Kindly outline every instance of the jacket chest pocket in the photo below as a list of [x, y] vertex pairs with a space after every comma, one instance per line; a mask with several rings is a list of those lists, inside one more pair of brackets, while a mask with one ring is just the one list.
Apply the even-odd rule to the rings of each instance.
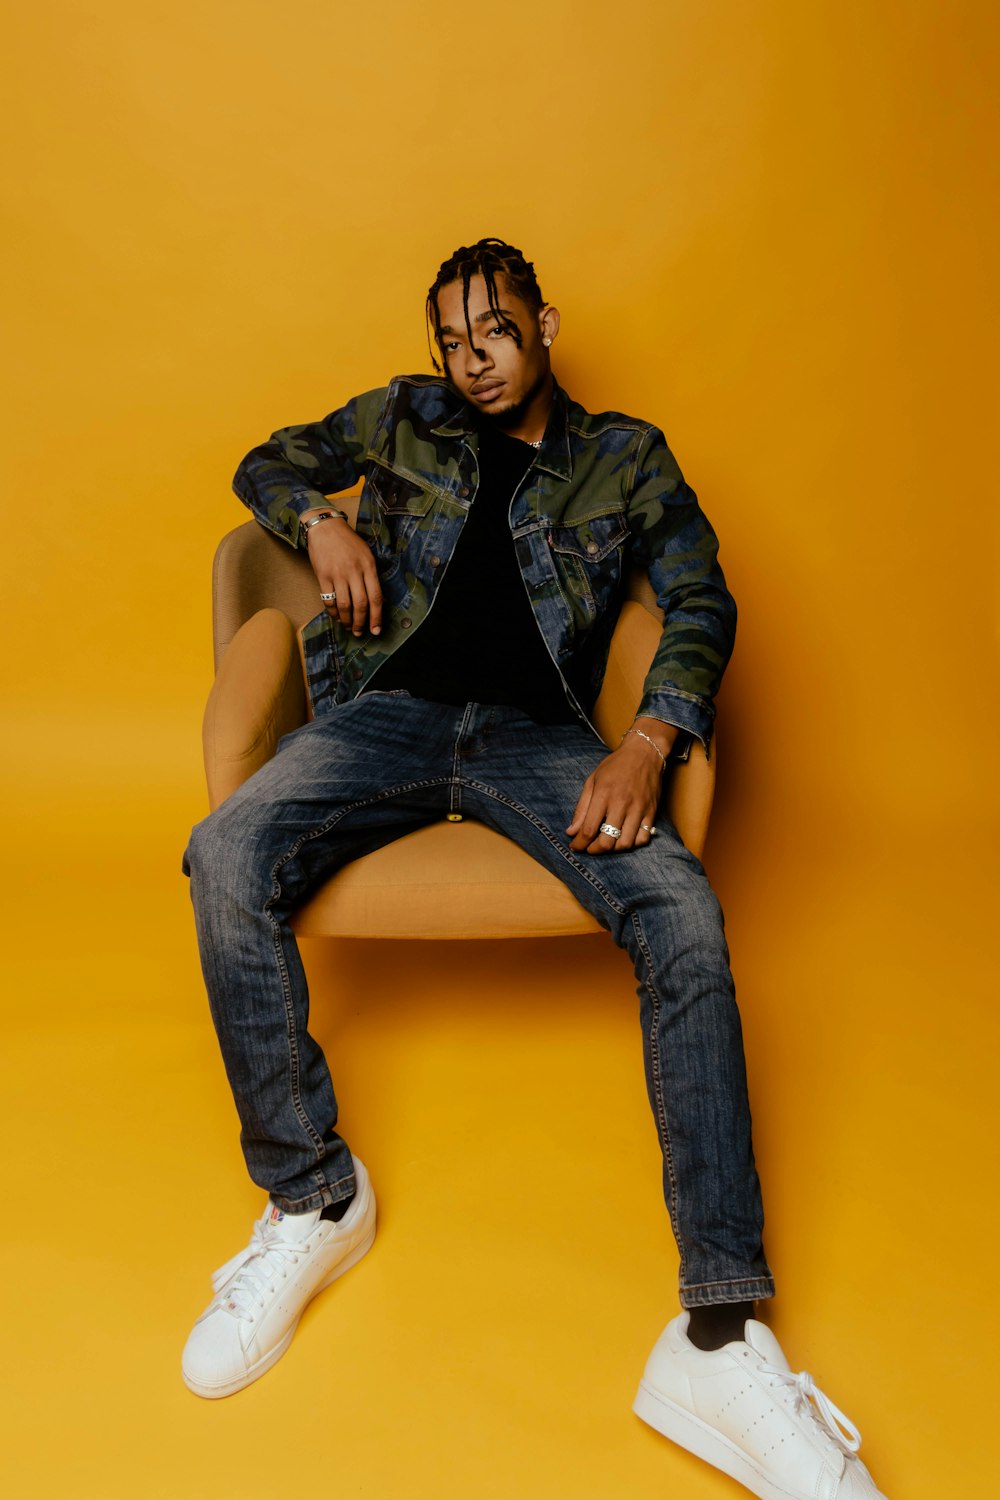
[[629, 530], [623, 513], [617, 512], [609, 515], [594, 517], [576, 524], [553, 526], [550, 535], [550, 545], [561, 582], [574, 608], [574, 613], [580, 612], [590, 623], [617, 597], [622, 577], [625, 547], [629, 539]]
[[375, 461], [369, 469], [363, 498], [371, 516], [372, 538], [376, 551], [384, 556], [403, 551], [419, 531], [433, 504], [432, 492], [405, 476]]

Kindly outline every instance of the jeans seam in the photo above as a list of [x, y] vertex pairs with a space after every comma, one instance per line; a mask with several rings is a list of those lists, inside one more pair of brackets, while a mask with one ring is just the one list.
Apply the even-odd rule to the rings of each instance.
[[637, 943], [646, 967], [645, 987], [652, 1000], [652, 1016], [650, 1044], [654, 1065], [654, 1078], [657, 1113], [662, 1148], [671, 1190], [671, 1201], [667, 1206], [680, 1257], [680, 1276], [682, 1283], [686, 1264], [683, 1240], [679, 1230], [678, 1189], [662, 1087], [662, 1074], [658, 1049], [656, 1045], [657, 1021], [660, 1008], [660, 998], [652, 982], [654, 967], [651, 954], [637, 913], [628, 911], [585, 866], [569, 857], [545, 823], [523, 806], [483, 783], [467, 780], [466, 784], [517, 812], [539, 830], [566, 861], [581, 873], [620, 918], [630, 917]]
[[369, 797], [353, 801], [340, 808], [324, 823], [299, 835], [293, 845], [275, 861], [271, 870], [273, 886], [272, 894], [265, 905], [268, 910], [281, 893], [278, 887], [278, 875], [281, 868], [296, 856], [304, 845], [328, 833], [349, 814], [360, 809], [388, 801], [403, 794], [449, 784], [451, 778], [447, 775], [412, 782], [399, 784]]
[[[332, 1184], [321, 1178], [317, 1191], [293, 1198], [286, 1194], [278, 1194], [289, 1206], [285, 1212], [310, 1212], [311, 1201], [318, 1197], [322, 1200], [321, 1206], [337, 1203], [355, 1196], [357, 1189], [356, 1173], [352, 1170], [350, 1174], [339, 1178]], [[353, 1192], [331, 1196], [338, 1187], [354, 1181], [355, 1186]], [[307, 1205], [303, 1209], [300, 1205]]]
[[683, 1285], [686, 1265], [684, 1243], [679, 1227], [678, 1187], [662, 1084], [662, 1070], [657, 1040], [660, 998], [652, 980], [654, 969], [652, 957], [638, 914], [633, 911], [631, 919], [637, 945], [642, 954], [646, 969], [644, 984], [651, 1001], [651, 1018], [649, 1032], [649, 1042], [656, 1102], [656, 1110], [664, 1159], [670, 1186], [671, 1201], [667, 1207], [679, 1253], [679, 1277]]
[[638, 947], [642, 954], [647, 973], [645, 987], [652, 1000], [651, 1050], [654, 1061], [655, 1094], [662, 1147], [671, 1189], [671, 1202], [667, 1207], [680, 1255], [680, 1275], [683, 1282], [685, 1259], [683, 1243], [678, 1227], [677, 1184], [662, 1088], [659, 1054], [655, 1043], [657, 1019], [660, 1007], [660, 999], [652, 983], [654, 968], [650, 951], [637, 913], [628, 911], [585, 866], [569, 857], [545, 823], [530, 811], [486, 784], [468, 780], [466, 784], [516, 811], [540, 831], [565, 860], [582, 874], [618, 916], [624, 918], [630, 916]]
[[276, 962], [282, 989], [286, 1020], [286, 1033], [289, 1050], [291, 1103], [296, 1116], [313, 1147], [318, 1162], [322, 1156], [323, 1137], [309, 1117], [302, 1103], [301, 1095], [298, 1029], [287, 968], [284, 957], [281, 926], [271, 909], [281, 894], [279, 871], [296, 856], [305, 844], [330, 832], [350, 812], [385, 801], [402, 794], [448, 783], [449, 778], [441, 777], [397, 786], [374, 796], [347, 804], [319, 827], [301, 835], [287, 852], [274, 862], [271, 869], [272, 893], [264, 907], [265, 913], [272, 926]]
[[615, 899], [586, 866], [572, 857], [549, 828], [546, 823], [521, 804], [506, 796], [493, 787], [469, 778], [462, 778], [462, 785], [479, 792], [513, 810], [537, 829], [563, 860], [581, 874], [618, 917], [628, 916], [627, 908]]
[[722, 1286], [728, 1287], [748, 1285], [770, 1285], [769, 1277], [741, 1277], [737, 1276], [722, 1279], [695, 1283], [685, 1283], [684, 1290], [688, 1292], [711, 1287]]
[[455, 738], [452, 763], [452, 772], [450, 780], [451, 788], [449, 799], [449, 813], [454, 814], [459, 814], [461, 806], [461, 775], [460, 768], [462, 740], [467, 731], [476, 706], [470, 701], [465, 707], [460, 725]]
[[273, 929], [273, 940], [283, 997], [286, 1020], [286, 1034], [289, 1051], [291, 1100], [297, 1118], [312, 1143], [318, 1161], [323, 1143], [321, 1132], [316, 1129], [302, 1105], [300, 1082], [298, 1032], [281, 938], [281, 930], [272, 913], [267, 913]]

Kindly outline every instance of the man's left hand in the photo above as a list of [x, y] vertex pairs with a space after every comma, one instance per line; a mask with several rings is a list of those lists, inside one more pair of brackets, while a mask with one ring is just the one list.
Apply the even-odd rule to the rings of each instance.
[[[664, 765], [655, 749], [637, 734], [627, 734], [619, 747], [604, 758], [585, 782], [571, 822], [565, 832], [573, 839], [570, 846], [574, 851], [596, 854], [623, 851], [644, 846], [650, 842], [660, 796]], [[636, 724], [652, 737], [664, 757], [668, 754], [677, 732], [674, 727], [655, 721], [641, 721]], [[622, 831], [616, 837], [600, 831], [603, 823]]]

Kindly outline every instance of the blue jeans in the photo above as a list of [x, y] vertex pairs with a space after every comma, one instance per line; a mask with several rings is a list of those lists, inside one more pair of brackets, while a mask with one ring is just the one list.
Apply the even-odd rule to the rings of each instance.
[[662, 1150], [664, 1196], [680, 1252], [680, 1300], [685, 1307], [770, 1297], [775, 1289], [762, 1247], [763, 1209], [753, 1155], [741, 1031], [719, 904], [699, 863], [666, 820], [646, 848], [600, 856], [574, 853], [564, 832], [587, 776], [608, 751], [583, 724], [541, 726], [516, 709], [470, 703], [463, 708], [429, 703], [403, 691], [363, 694], [285, 737], [271, 760], [193, 830], [183, 865], [190, 877], [202, 963], [213, 1016], [242, 1127], [241, 1139], [250, 1175], [281, 1208], [300, 1212], [345, 1198], [354, 1192], [353, 1157], [337, 1129], [337, 1103], [325, 1057], [308, 1030], [308, 987], [288, 915], [318, 885], [345, 863], [453, 811], [504, 833], [556, 875], [630, 954], [637, 976], [647, 1090]]

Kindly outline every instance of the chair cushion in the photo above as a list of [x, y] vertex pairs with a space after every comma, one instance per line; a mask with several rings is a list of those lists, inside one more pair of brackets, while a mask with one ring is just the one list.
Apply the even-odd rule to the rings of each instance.
[[414, 832], [351, 863], [330, 880], [293, 915], [293, 927], [300, 936], [349, 936], [445, 939], [578, 935], [602, 930], [596, 920], [584, 910], [561, 882], [511, 841], [483, 825], [467, 819], [460, 823], [440, 822]]

